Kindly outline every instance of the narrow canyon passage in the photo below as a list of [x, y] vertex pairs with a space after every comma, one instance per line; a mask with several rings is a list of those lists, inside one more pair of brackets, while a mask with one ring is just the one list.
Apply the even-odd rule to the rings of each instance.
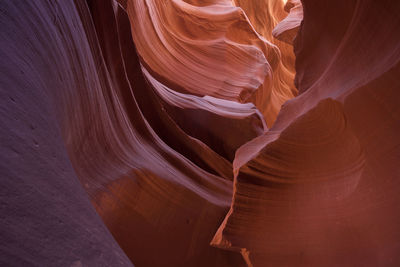
[[400, 170], [400, 2], [396, 0], [98, 0], [21, 1], [3, 0], [0, 4], [0, 137], [1, 142], [0, 165], [0, 266], [342, 266], [398, 266], [400, 262]]

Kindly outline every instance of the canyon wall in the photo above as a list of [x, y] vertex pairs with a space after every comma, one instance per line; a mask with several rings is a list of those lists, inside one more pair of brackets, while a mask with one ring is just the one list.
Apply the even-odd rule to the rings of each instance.
[[0, 264], [7, 266], [354, 266], [397, 266], [400, 262], [399, 164], [400, 160], [400, 30], [400, 2], [393, 0], [322, 0], [251, 0], [107, 0], [39, 1], [4, 1], [0, 3], [0, 53], [1, 115]]

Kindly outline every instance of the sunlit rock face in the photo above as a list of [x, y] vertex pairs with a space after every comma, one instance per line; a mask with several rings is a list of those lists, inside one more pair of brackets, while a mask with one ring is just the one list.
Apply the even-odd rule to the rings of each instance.
[[[228, 0], [200, 1], [172, 1], [168, 0], [154, 1], [135, 1], [127, 0], [126, 9], [131, 22], [132, 36], [143, 63], [153, 75], [171, 89], [179, 92], [202, 96], [206, 95], [214, 97], [243, 103], [252, 102], [264, 116], [268, 126], [272, 125], [281, 106], [285, 101], [293, 97], [296, 92], [293, 82], [294, 70], [293, 56], [290, 48], [285, 44], [272, 38], [272, 29], [280, 19], [285, 17], [282, 1], [276, 0], [267, 2], [257, 1], [232, 1]], [[282, 56], [281, 46], [286, 53]]]
[[285, 18], [278, 23], [273, 30], [272, 35], [277, 39], [287, 43], [292, 44], [298, 31], [298, 29], [303, 19], [303, 10], [302, 5], [300, 0], [287, 0], [285, 6], [285, 11], [289, 13]]
[[118, 0], [0, 1], [1, 166], [0, 213], [0, 265], [11, 266], [400, 266], [400, 173], [399, 169], [400, 155], [400, 2], [396, 0], [373, 1], [337, 0]]

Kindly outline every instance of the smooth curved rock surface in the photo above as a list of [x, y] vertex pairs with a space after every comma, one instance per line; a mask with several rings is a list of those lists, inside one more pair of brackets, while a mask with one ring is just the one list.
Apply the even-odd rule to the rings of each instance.
[[[233, 3], [244, 10], [255, 30], [262, 35], [265, 39], [270, 41], [279, 53], [279, 58], [273, 66], [272, 76], [269, 80], [265, 80], [262, 85], [252, 97], [252, 100], [263, 114], [268, 126], [272, 126], [274, 122], [282, 104], [289, 99], [297, 95], [297, 90], [294, 86], [293, 79], [295, 73], [294, 68], [294, 61], [293, 46], [274, 38], [272, 34], [274, 27], [276, 27], [278, 22], [282, 20], [286, 15], [282, 0], [258, 1], [234, 0]], [[267, 56], [268, 62], [274, 62], [276, 61]]]
[[288, 16], [277, 24], [272, 33], [274, 37], [289, 44], [293, 44], [294, 39], [296, 36], [301, 23], [303, 19], [303, 10], [302, 5], [300, 0], [288, 0], [285, 5], [285, 11], [289, 12]]
[[[304, 1], [304, 20], [295, 42], [297, 76], [296, 80], [301, 94], [284, 104], [274, 125], [266, 134], [247, 143], [237, 151], [234, 166], [235, 177], [234, 194], [231, 209], [212, 241], [215, 246], [241, 252], [250, 264], [261, 267], [266, 261], [273, 266], [281, 265], [312, 266], [351, 266], [355, 265], [376, 266], [396, 266], [400, 261], [398, 256], [400, 215], [397, 211], [400, 198], [395, 192], [399, 182], [399, 172], [396, 166], [399, 159], [398, 138], [400, 131], [398, 88], [399, 84], [400, 36], [398, 32], [400, 4], [395, 1], [378, 2], [374, 1]], [[342, 19], [338, 22], [335, 16], [342, 13]], [[330, 6], [329, 10], [320, 8]]]
[[399, 164], [400, 160], [400, 31], [400, 3], [396, 0], [302, 0], [233, 0], [64, 0], [56, 1], [39, 0], [35, 1], [4, 1], [0, 3], [0, 90], [1, 112], [0, 266], [185, 266], [400, 266]]
[[[0, 266], [133, 266], [111, 235], [94, 209], [85, 191], [79, 182], [65, 148], [51, 95], [66, 92], [71, 84], [78, 59], [85, 59], [77, 57], [73, 49], [81, 48], [76, 53], [82, 53], [88, 45], [82, 25], [75, 23], [81, 20], [73, 3], [67, 1], [51, 4], [46, 1], [1, 1], [0, 6], [0, 38], [1, 42], [0, 55], [1, 60], [0, 91], [1, 106], [0, 117], [1, 125], [0, 129], [1, 143], [0, 166]], [[65, 40], [73, 42], [69, 44]]]
[[[282, 103], [293, 97], [296, 91], [293, 85], [293, 73], [287, 68], [293, 68], [293, 58], [285, 60], [289, 67], [284, 66], [279, 48], [272, 42], [271, 33], [277, 22], [265, 25], [251, 23], [252, 16], [247, 15], [266, 8], [268, 16], [277, 13], [277, 9], [284, 13], [282, 1], [275, 0], [274, 10], [268, 6], [258, 9], [258, 6], [247, 5], [245, 1], [236, 3], [224, 0], [202, 1], [163, 0], [159, 1], [135, 1], [127, 0], [126, 9], [130, 18], [132, 27], [132, 35], [142, 61], [155, 77], [175, 91], [202, 96], [207, 95], [223, 99], [244, 102], [252, 101], [264, 116], [268, 125], [272, 125]], [[243, 5], [250, 10], [242, 9]]]

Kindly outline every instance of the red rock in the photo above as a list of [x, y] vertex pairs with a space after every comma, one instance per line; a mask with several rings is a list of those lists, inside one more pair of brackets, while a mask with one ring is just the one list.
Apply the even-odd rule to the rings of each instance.
[[285, 11], [289, 12], [288, 16], [277, 25], [274, 29], [272, 33], [274, 37], [287, 43], [292, 44], [295, 37], [296, 36], [302, 20], [303, 20], [303, 12], [302, 5], [300, 0], [289, 0], [285, 5]]
[[254, 1], [202, 0], [76, 0], [71, 2], [38, 0], [17, 2], [5, 1], [0, 3], [0, 88], [1, 114], [0, 265], [9, 266], [277, 266], [398, 266], [400, 262], [399, 164], [400, 132], [399, 90], [400, 84], [400, 2], [393, 0], [374, 1], [324, 0]]
[[[395, 191], [398, 186], [399, 171], [396, 167], [399, 157], [397, 136], [400, 130], [397, 93], [395, 88], [399, 88], [400, 35], [396, 29], [400, 22], [397, 15], [400, 5], [395, 1], [367, 1], [357, 4], [353, 1], [311, 1], [304, 0], [304, 21], [295, 42], [297, 82], [301, 95], [285, 103], [274, 125], [266, 134], [251, 141], [237, 151], [234, 164], [235, 176], [234, 196], [231, 209], [211, 243], [216, 246], [240, 252], [253, 266], [262, 266], [267, 262], [273, 266], [330, 266], [334, 265], [395, 266], [399, 263], [398, 249], [400, 217], [398, 212], [399, 196]], [[375, 20], [379, 13], [379, 23]]]

